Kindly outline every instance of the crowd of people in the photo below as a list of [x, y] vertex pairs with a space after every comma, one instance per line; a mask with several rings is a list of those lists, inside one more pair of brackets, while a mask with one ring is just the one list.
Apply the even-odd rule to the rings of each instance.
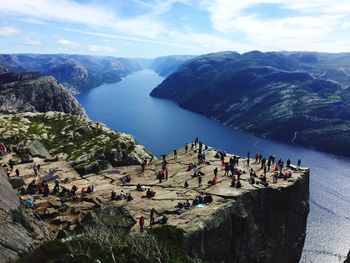
[[[285, 162], [280, 158], [277, 162], [275, 156], [271, 155], [266, 158], [260, 153], [255, 154], [255, 171], [249, 158], [251, 154], [248, 152], [246, 160], [247, 167], [250, 167], [248, 183], [252, 185], [260, 184], [267, 187], [271, 182], [267, 177], [268, 172], [272, 172], [272, 183], [277, 183], [279, 178], [286, 180], [292, 177], [291, 164], [290, 158]], [[219, 172], [224, 177], [231, 177], [230, 186], [238, 189], [243, 187], [241, 176], [247, 172], [241, 169], [240, 163], [242, 158], [237, 156], [229, 156], [222, 150], [215, 153], [214, 157], [220, 159], [221, 169], [220, 171], [220, 165], [213, 168], [213, 176], [208, 182], [208, 187], [213, 186], [226, 180], [219, 179]], [[184, 182], [183, 187], [188, 189], [190, 180], [195, 177], [198, 181], [198, 187], [202, 187], [202, 177], [206, 176], [201, 170], [202, 164], [211, 164], [207, 161], [208, 157], [208, 146], [204, 145], [197, 137], [192, 144], [185, 144], [184, 151], [184, 155], [191, 151], [197, 155], [197, 162], [190, 161], [186, 166], [186, 171], [190, 172], [190, 178]], [[31, 196], [39, 194], [46, 198], [50, 193], [50, 189], [48, 181], [40, 180], [41, 168], [39, 163], [34, 163], [32, 167], [35, 176], [40, 178], [34, 180], [25, 188], [20, 189], [20, 194], [27, 194], [31, 195], [26, 202], [27, 207], [35, 208], [35, 199]], [[196, 196], [192, 201], [178, 202], [174, 207], [179, 211], [184, 211], [203, 204], [209, 204], [213, 202], [213, 198], [210, 192]], [[58, 196], [66, 196], [70, 197], [74, 200], [78, 200], [77, 194], [78, 188], [75, 184], [69, 190], [64, 186], [61, 187], [59, 179], [55, 178], [54, 185], [51, 194]], [[163, 154], [161, 162], [161, 169], [156, 172], [156, 178], [160, 183], [169, 179], [169, 163]], [[150, 225], [157, 224], [167, 224], [168, 218], [163, 214], [158, 214], [153, 207], [150, 214]], [[136, 190], [140, 192], [146, 192], [140, 198], [153, 199], [157, 192], [139, 183], [136, 186]], [[111, 193], [111, 200], [122, 200], [131, 201], [135, 198], [129, 193], [124, 194], [123, 189], [118, 194], [113, 190]], [[20, 177], [20, 171], [17, 169], [14, 170], [16, 163], [10, 159], [5, 165], [8, 176], [15, 170], [15, 177]], [[79, 190], [81, 195], [95, 192], [94, 186], [88, 186], [87, 188], [83, 187]], [[10, 150], [4, 145], [0, 143], [0, 159]], [[132, 179], [129, 174], [120, 178], [122, 184], [126, 184], [130, 183]], [[141, 216], [139, 222], [141, 232], [143, 230], [146, 217]], [[141, 173], [144, 173], [147, 165], [147, 158], [141, 164]], [[177, 150], [173, 150], [173, 159], [177, 160], [179, 154]], [[297, 168], [300, 168], [301, 160], [297, 160]], [[162, 216], [156, 221], [155, 214]], [[258, 177], [257, 172], [260, 174]]]

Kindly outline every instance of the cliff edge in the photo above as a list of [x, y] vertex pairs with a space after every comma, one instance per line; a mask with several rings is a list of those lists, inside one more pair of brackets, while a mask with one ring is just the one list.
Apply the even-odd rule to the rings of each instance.
[[[294, 263], [299, 261], [302, 252], [306, 230], [306, 225], [309, 208], [309, 170], [305, 168], [297, 168], [293, 165], [283, 168], [282, 173], [291, 173], [290, 177], [273, 182], [273, 165], [266, 175], [266, 184], [259, 178], [262, 173], [261, 164], [251, 160], [248, 168], [246, 158], [238, 157], [237, 170], [240, 174], [241, 188], [231, 187], [231, 176], [226, 175], [215, 149], [209, 147], [206, 151], [206, 160], [197, 164], [196, 168], [188, 169], [188, 163], [197, 163], [198, 147], [192, 150], [178, 149], [176, 158], [171, 155], [166, 156], [168, 177], [161, 180], [157, 176], [162, 167], [162, 160], [154, 160], [145, 166], [144, 172], [139, 165], [120, 166], [102, 171], [97, 175], [90, 175], [82, 177], [64, 160], [46, 162], [40, 158], [34, 158], [35, 163], [41, 164], [40, 178], [56, 169], [55, 177], [59, 180], [61, 188], [72, 189], [74, 184], [77, 188], [77, 199], [71, 198], [69, 194], [57, 195], [50, 194], [46, 197], [40, 194], [33, 194], [36, 205], [34, 212], [43, 222], [53, 237], [59, 238], [78, 234], [88, 224], [95, 220], [95, 214], [106, 209], [110, 211], [111, 207], [125, 209], [134, 220], [130, 220], [132, 232], [139, 232], [138, 219], [143, 215], [146, 219], [147, 231], [161, 237], [172, 244], [171, 249], [180, 248], [194, 256], [212, 262], [281, 262]], [[32, 164], [18, 164], [17, 167], [27, 187], [35, 177], [32, 171]], [[156, 192], [153, 197], [147, 198], [147, 192], [136, 190], [139, 184]], [[212, 195], [212, 202], [197, 204], [192, 202], [197, 198]], [[115, 222], [114, 213], [103, 212], [104, 221]], [[213, 186], [206, 183], [214, 177], [213, 169], [218, 168], [217, 182]], [[190, 209], [178, 209], [177, 205], [188, 200], [191, 204]], [[250, 183], [250, 168], [256, 171], [255, 183]], [[150, 225], [150, 213], [153, 207], [155, 211], [154, 218], [156, 223]], [[94, 185], [94, 192], [82, 194], [81, 189], [86, 189]], [[201, 171], [202, 184], [198, 185], [198, 177], [192, 176]], [[159, 222], [164, 214], [168, 219], [165, 225]], [[235, 155], [227, 154], [223, 161], [228, 161]], [[49, 189], [54, 189], [54, 180], [48, 182]], [[111, 199], [111, 191], [121, 198]], [[123, 197], [129, 193], [133, 200], [128, 200]], [[23, 194], [22, 199], [28, 198], [28, 194]], [[187, 180], [188, 186], [183, 185]], [[10, 173], [10, 177], [16, 176]]]

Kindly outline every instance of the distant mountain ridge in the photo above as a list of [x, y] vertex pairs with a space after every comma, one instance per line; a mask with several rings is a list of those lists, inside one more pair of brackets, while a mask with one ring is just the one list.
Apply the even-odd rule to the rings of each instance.
[[39, 73], [16, 73], [3, 71], [0, 75], [0, 112], [7, 113], [30, 112], [37, 112], [58, 111], [74, 115], [85, 115], [85, 111], [74, 97], [61, 85], [52, 76], [43, 76]]
[[173, 55], [169, 56], [164, 56], [155, 58], [152, 62], [150, 66], [151, 70], [152, 69], [161, 76], [166, 77], [174, 72], [179, 68], [186, 62], [187, 62], [195, 57], [196, 56], [184, 55]]
[[218, 120], [228, 125], [269, 138], [296, 143], [333, 153], [350, 156], [350, 81], [350, 54], [336, 54], [305, 52], [270, 52], [264, 53], [257, 51], [241, 54], [234, 52], [221, 52], [199, 56], [182, 65], [177, 71], [169, 76], [157, 87], [151, 92], [151, 96], [172, 99], [182, 107]]
[[110, 83], [117, 82], [130, 73], [141, 70], [141, 66], [136, 60], [127, 58], [104, 57], [85, 55], [55, 54], [4, 54], [0, 56], [0, 67], [3, 66], [14, 72], [39, 72], [44, 75], [54, 77], [66, 87], [74, 94], [77, 94], [106, 83]]

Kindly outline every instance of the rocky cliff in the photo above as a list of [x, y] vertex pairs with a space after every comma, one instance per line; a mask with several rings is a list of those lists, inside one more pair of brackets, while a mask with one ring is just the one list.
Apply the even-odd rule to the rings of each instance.
[[59, 156], [70, 162], [73, 167], [82, 175], [92, 173], [96, 173], [109, 167], [114, 166], [136, 164], [141, 164], [146, 157], [150, 160], [154, 158], [144, 147], [136, 143], [132, 136], [124, 133], [114, 132], [101, 123], [91, 121], [85, 116], [68, 115], [60, 112], [49, 112], [45, 113], [34, 113], [8, 114], [0, 115], [0, 141], [9, 144], [16, 144], [21, 142], [26, 138], [34, 141], [39, 139], [49, 151], [52, 156]]
[[6, 73], [0, 73], [0, 112], [6, 112], [10, 113], [25, 112], [29, 111], [32, 112], [60, 111], [68, 114], [81, 115], [85, 114], [84, 110], [73, 96], [61, 85], [52, 77], [41, 76], [39, 73], [14, 73], [8, 72]]
[[32, 249], [41, 243], [51, 238], [49, 233], [40, 221], [35, 218], [32, 213], [26, 213], [20, 204], [20, 199], [16, 194], [8, 180], [4, 169], [0, 166], [0, 262], [3, 263], [11, 261], [22, 255], [29, 253]]
[[350, 140], [350, 104], [348, 99], [350, 80], [344, 61], [350, 61], [349, 56], [340, 54], [316, 54], [272, 52], [265, 53], [257, 52], [247, 52], [241, 55], [234, 52], [224, 52], [205, 55], [197, 57], [186, 63], [177, 71], [169, 76], [157, 87], [152, 91], [151, 96], [170, 99], [176, 101], [180, 106], [218, 120], [226, 124], [261, 136], [299, 144], [315, 148], [324, 151], [349, 156]]
[[[83, 178], [63, 160], [45, 162], [41, 157], [34, 160], [42, 166], [41, 174], [45, 175], [51, 169], [58, 169], [57, 176], [63, 186], [69, 189], [75, 184], [78, 188], [78, 202], [66, 196], [50, 195], [46, 197], [36, 194], [34, 198], [37, 205], [35, 215], [42, 220], [53, 237], [66, 237], [80, 233], [84, 227], [101, 221], [97, 215], [103, 211], [103, 222], [107, 222], [109, 226], [120, 224], [115, 219], [122, 209], [127, 217], [126, 223], [132, 232], [139, 232], [139, 227], [136, 223], [142, 214], [146, 219], [146, 226], [149, 226], [150, 212], [153, 207], [156, 211], [155, 218], [156, 222], [162, 214], [169, 218], [166, 225], [155, 224], [150, 226], [148, 232], [167, 242], [171, 250], [179, 249], [196, 257], [213, 262], [281, 262], [294, 263], [299, 261], [304, 242], [309, 205], [309, 188], [308, 169], [283, 168], [283, 172], [292, 171], [292, 177], [286, 180], [278, 179], [277, 183], [272, 182], [272, 171], [267, 171], [267, 186], [262, 185], [257, 177], [255, 184], [248, 184], [250, 167], [261, 174], [260, 165], [251, 160], [249, 168], [244, 157], [240, 159], [238, 167], [242, 172], [241, 178], [242, 188], [231, 187], [231, 178], [220, 169], [222, 161], [215, 157], [216, 150], [209, 147], [206, 162], [198, 165], [197, 170], [203, 172], [203, 185], [198, 187], [197, 178], [191, 176], [194, 171], [187, 171], [188, 162], [196, 163], [197, 151], [186, 151], [179, 148], [177, 160], [171, 155], [165, 157], [168, 161], [169, 178], [160, 182], [154, 174], [161, 169], [161, 161], [156, 160], [148, 164], [143, 173], [139, 165], [122, 166], [101, 171], [98, 175]], [[211, 194], [214, 202], [207, 204], [195, 205], [188, 209], [175, 209], [178, 202], [192, 201], [196, 196]], [[31, 172], [31, 164], [24, 163], [16, 166], [20, 171], [21, 177], [27, 186], [35, 177]], [[153, 198], [142, 198], [147, 193], [135, 190], [138, 182], [157, 192]], [[111, 200], [111, 191], [132, 195], [133, 200]], [[206, 182], [212, 178], [214, 167], [219, 168], [217, 184], [210, 186]], [[80, 194], [80, 189], [93, 185], [95, 189], [93, 193]], [[126, 176], [130, 177], [130, 182], [122, 181]], [[53, 188], [54, 182], [49, 180], [49, 188]], [[190, 186], [183, 187], [186, 180]], [[234, 155], [227, 154], [227, 160]]]

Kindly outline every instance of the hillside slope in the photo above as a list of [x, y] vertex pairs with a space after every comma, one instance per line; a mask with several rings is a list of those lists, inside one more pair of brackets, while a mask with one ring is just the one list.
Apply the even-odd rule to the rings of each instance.
[[[263, 53], [255, 51], [241, 55], [234, 52], [224, 52], [200, 56], [183, 65], [179, 70], [171, 75], [152, 91], [151, 96], [170, 99], [176, 101], [180, 106], [218, 120], [228, 125], [269, 138], [301, 144], [332, 153], [350, 156], [350, 114], [349, 91], [346, 87], [350, 84], [350, 78], [345, 74], [338, 76], [341, 80], [325, 78], [319, 73], [321, 66], [325, 69], [327, 63], [329, 72], [336, 69], [334, 65], [339, 60], [338, 56], [326, 56], [327, 60], [320, 55], [316, 63], [305, 59], [306, 53], [277, 53]], [[332, 70], [331, 66], [330, 60], [334, 62]], [[314, 53], [310, 53], [311, 58], [316, 55]], [[327, 71], [324, 75], [331, 75]]]
[[127, 58], [103, 57], [98, 56], [82, 55], [56, 54], [4, 54], [0, 56], [0, 65], [6, 66], [9, 70], [17, 72], [29, 72], [33, 71], [42, 73], [43, 75], [56, 77], [55, 78], [60, 82], [70, 89], [72, 93], [77, 94], [98, 86], [104, 83], [111, 83], [120, 81], [122, 78], [131, 73], [141, 69], [141, 65], [136, 60]]
[[9, 112], [13, 113], [30, 111], [32, 112], [60, 111], [68, 114], [81, 115], [85, 114], [84, 110], [73, 96], [61, 85], [52, 77], [41, 76], [39, 73], [16, 73], [9, 72], [5, 73], [0, 73], [0, 112]]

